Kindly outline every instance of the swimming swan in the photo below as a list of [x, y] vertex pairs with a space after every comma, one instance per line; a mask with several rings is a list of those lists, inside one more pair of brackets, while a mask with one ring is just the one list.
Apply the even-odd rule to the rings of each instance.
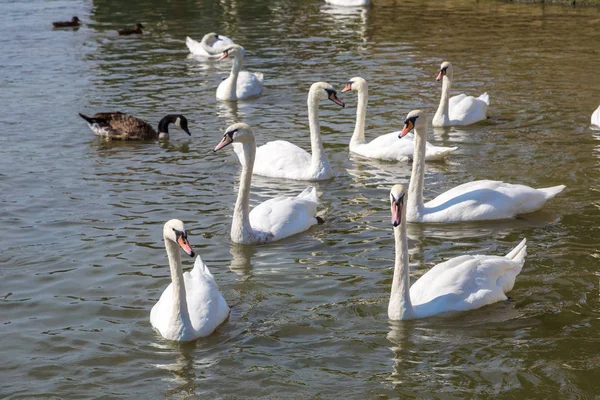
[[227, 128], [220, 143], [213, 149], [216, 151], [232, 143], [234, 147], [239, 147], [236, 151], [243, 161], [238, 195], [234, 210], [231, 231], [231, 240], [236, 243], [245, 244], [262, 244], [279, 240], [306, 230], [318, 222], [317, 214], [318, 198], [315, 187], [309, 187], [296, 197], [279, 196], [261, 203], [249, 213], [249, 198], [252, 174], [256, 151], [255, 137], [250, 126], [244, 123], [236, 123]]
[[234, 44], [229, 46], [223, 51], [221, 57], [217, 60], [220, 61], [231, 56], [233, 59], [232, 69], [229, 77], [222, 81], [217, 88], [216, 98], [220, 100], [238, 100], [260, 95], [263, 89], [263, 74], [259, 72], [251, 73], [247, 71], [241, 71], [243, 64], [243, 60], [245, 56], [245, 50], [239, 45]]
[[446, 61], [441, 64], [440, 70], [436, 79], [437, 81], [442, 80], [442, 94], [437, 111], [434, 116], [432, 122], [432, 127], [457, 126], [462, 126], [474, 124], [480, 121], [487, 119], [487, 110], [489, 103], [489, 95], [485, 93], [476, 98], [462, 94], [449, 98], [449, 94], [453, 78], [453, 68], [450, 62]]
[[[412, 158], [414, 151], [414, 140], [397, 141], [398, 131], [382, 135], [367, 143], [365, 139], [365, 124], [368, 99], [368, 84], [362, 77], [354, 77], [348, 81], [342, 93], [352, 90], [358, 94], [358, 100], [356, 122], [355, 128], [349, 146], [350, 151], [368, 158], [372, 158], [392, 161], [396, 160], [401, 161], [405, 161]], [[426, 153], [425, 157], [426, 161], [435, 160], [440, 160], [450, 153], [456, 150], [458, 147], [438, 147], [426, 142]]]
[[221, 55], [225, 49], [234, 44], [233, 40], [229, 39], [228, 37], [213, 32], [205, 34], [200, 42], [186, 36], [186, 44], [191, 54], [198, 56], [213, 57]]
[[164, 224], [163, 235], [168, 257], [172, 281], [163, 292], [159, 300], [153, 307], [150, 314], [150, 321], [153, 327], [158, 330], [165, 339], [177, 341], [190, 341], [209, 335], [222, 323], [227, 319], [230, 310], [207, 266], [203, 262], [200, 256], [197, 256], [192, 272], [183, 272], [178, 244], [185, 253], [192, 257], [194, 253], [188, 241], [183, 221], [173, 219]]
[[406, 204], [410, 201], [411, 193], [407, 194], [404, 185], [394, 185], [390, 193], [390, 199], [395, 241], [395, 266], [387, 317], [392, 320], [402, 320], [427, 317], [450, 311], [462, 311], [479, 308], [483, 306], [507, 299], [506, 293], [513, 289], [516, 277], [520, 273], [525, 261], [526, 251], [526, 239], [522, 240], [507, 256], [467, 255], [456, 257], [434, 266], [422, 276], [411, 287], [409, 281], [409, 256], [406, 231]]
[[346, 106], [337, 96], [336, 92], [330, 84], [323, 82], [316, 82], [311, 85], [307, 99], [308, 108], [311, 149], [312, 154], [297, 146], [287, 141], [277, 140], [258, 147], [254, 167], [254, 174], [269, 177], [299, 180], [327, 180], [334, 177], [324, 150], [320, 134], [319, 117], [319, 101], [328, 99], [341, 106]]
[[546, 201], [552, 198], [566, 187], [562, 185], [546, 188], [536, 189], [523, 185], [505, 183], [500, 181], [482, 180], [469, 182], [458, 186], [439, 195], [425, 204], [423, 200], [423, 191], [425, 168], [425, 161], [424, 157], [427, 126], [427, 114], [420, 110], [413, 110], [406, 117], [404, 128], [398, 137], [403, 137], [414, 128], [415, 134], [415, 149], [409, 190], [410, 194], [407, 207], [407, 222], [444, 223], [466, 221], [506, 219], [513, 218], [519, 214], [531, 213], [543, 207]]

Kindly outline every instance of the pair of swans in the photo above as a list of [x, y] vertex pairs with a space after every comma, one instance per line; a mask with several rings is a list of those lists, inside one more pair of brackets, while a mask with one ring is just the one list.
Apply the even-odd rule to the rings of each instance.
[[524, 185], [505, 183], [500, 181], [484, 180], [469, 182], [458, 186], [443, 193], [425, 204], [423, 198], [423, 191], [425, 168], [425, 147], [427, 131], [427, 114], [420, 110], [413, 110], [407, 116], [404, 127], [399, 136], [401, 138], [414, 128], [415, 140], [413, 162], [407, 207], [407, 222], [444, 223], [467, 221], [509, 219], [521, 214], [530, 213], [542, 208], [546, 201], [552, 198], [564, 189], [565, 185], [536, 189]]
[[[393, 161], [405, 161], [413, 157], [414, 149], [414, 141], [411, 140], [399, 141], [397, 137], [399, 132], [394, 132], [382, 135], [367, 143], [365, 139], [365, 130], [366, 114], [368, 99], [368, 85], [365, 79], [358, 77], [354, 77], [349, 80], [342, 92], [352, 91], [357, 93], [358, 99], [357, 111], [355, 128], [349, 144], [350, 151], [365, 157]], [[442, 147], [436, 146], [426, 143], [426, 150], [425, 157], [426, 161], [443, 159], [447, 155], [457, 149], [457, 147]]]
[[167, 253], [172, 281], [163, 292], [159, 300], [153, 307], [150, 314], [150, 321], [153, 327], [158, 330], [165, 339], [176, 341], [190, 341], [209, 335], [221, 324], [227, 319], [230, 309], [218, 288], [213, 276], [198, 254], [192, 271], [183, 273], [179, 247], [192, 258], [195, 254], [189, 243], [187, 233], [182, 221], [174, 219], [164, 224], [163, 231], [163, 236]]
[[526, 251], [526, 238], [505, 256], [467, 255], [456, 257], [434, 266], [410, 286], [409, 281], [409, 258], [406, 229], [406, 213], [413, 194], [407, 191], [403, 185], [394, 185], [390, 193], [390, 202], [395, 241], [395, 265], [387, 316], [392, 320], [402, 320], [427, 317], [450, 311], [462, 311], [479, 308], [483, 306], [507, 299], [506, 293], [513, 288], [516, 277], [521, 271], [525, 261]]

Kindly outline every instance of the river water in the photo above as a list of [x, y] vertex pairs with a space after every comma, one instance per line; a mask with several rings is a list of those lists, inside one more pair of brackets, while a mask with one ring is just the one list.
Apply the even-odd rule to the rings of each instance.
[[[479, 1], [374, 1], [370, 8], [339, 9], [314, 0], [130, 1], [54, 1], [0, 2], [1, 81], [0, 198], [1, 397], [6, 398], [317, 398], [591, 398], [600, 395], [600, 131], [590, 127], [589, 116], [600, 103], [600, 9]], [[435, 112], [441, 89], [435, 78], [441, 61], [452, 60], [455, 70], [454, 93], [491, 94], [490, 120], [467, 128], [430, 131], [431, 143], [460, 147], [447, 161], [427, 164], [425, 198], [472, 179], [497, 179], [539, 187], [565, 184], [568, 188], [538, 212], [510, 221], [446, 225], [409, 225], [412, 280], [443, 260], [467, 253], [505, 254], [525, 236], [528, 240], [528, 259], [508, 300], [473, 311], [399, 323], [387, 320], [387, 306], [393, 270], [393, 239], [387, 194], [392, 183], [408, 183], [411, 163], [378, 162], [347, 154], [358, 101], [353, 93], [340, 94], [346, 109], [324, 101], [321, 106], [322, 134], [336, 179], [315, 184], [321, 194], [320, 213], [327, 222], [283, 241], [260, 247], [231, 245], [229, 231], [240, 166], [232, 150], [211, 153], [227, 125], [238, 120], [253, 125], [259, 143], [284, 138], [309, 149], [306, 95], [313, 81], [329, 81], [339, 92], [349, 78], [360, 75], [370, 82], [367, 138], [400, 129], [407, 112], [418, 107]], [[150, 327], [149, 312], [170, 280], [162, 238], [162, 224], [173, 217], [185, 221], [192, 245], [208, 264], [232, 310], [229, 320], [211, 336], [186, 345], [167, 342]], [[266, 85], [262, 97], [234, 104], [215, 101], [216, 86], [227, 74], [231, 63], [188, 58], [185, 35], [198, 39], [209, 30], [225, 34], [247, 48], [246, 69], [264, 72]], [[120, 110], [157, 123], [164, 114], [180, 112], [189, 118], [192, 137], [174, 129], [170, 143], [107, 143], [95, 137], [76, 113]], [[255, 178], [252, 205], [277, 194], [298, 194], [308, 183]], [[74, 14], [86, 23], [78, 30], [52, 30], [50, 21], [70, 19]], [[139, 22], [147, 26], [143, 36], [119, 37], [114, 30]]]

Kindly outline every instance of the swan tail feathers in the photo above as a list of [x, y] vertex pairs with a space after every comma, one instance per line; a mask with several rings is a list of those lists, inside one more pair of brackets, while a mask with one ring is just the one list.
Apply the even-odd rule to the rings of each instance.
[[526, 250], [527, 247], [526, 244], [527, 241], [525, 237], [518, 245], [505, 256], [507, 258], [514, 261], [520, 261], [524, 260], [525, 256], [527, 255]]
[[543, 192], [546, 199], [547, 200], [551, 199], [564, 190], [567, 187], [564, 185], [559, 185], [554, 187], [542, 188], [538, 189], [538, 190]]
[[261, 72], [254, 72], [254, 74], [261, 83], [265, 82], [264, 81], [264, 74]]
[[318, 203], [318, 196], [316, 188], [312, 186], [309, 186], [301, 193], [296, 197], [299, 198], [305, 198], [313, 202]]
[[478, 99], [483, 101], [487, 104], [489, 105], [490, 103], [490, 99], [488, 93], [486, 92], [479, 96]]
[[212, 275], [205, 263], [203, 261], [200, 255], [197, 255], [192, 272], [193, 273], [195, 272], [212, 277]]

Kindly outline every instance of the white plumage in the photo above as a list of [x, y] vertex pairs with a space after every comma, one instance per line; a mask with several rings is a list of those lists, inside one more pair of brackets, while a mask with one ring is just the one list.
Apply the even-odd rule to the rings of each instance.
[[197, 41], [189, 37], [186, 37], [186, 45], [191, 53], [196, 56], [213, 57], [217, 57], [221, 55], [224, 50], [235, 43], [228, 37], [212, 32], [205, 35], [200, 42]]
[[600, 105], [593, 113], [591, 117], [591, 124], [596, 125], [596, 126], [600, 127]]
[[223, 51], [219, 61], [231, 56], [233, 58], [232, 69], [229, 77], [222, 81], [219, 85], [216, 92], [216, 98], [220, 100], [234, 100], [243, 99], [260, 95], [262, 93], [264, 77], [262, 73], [258, 72], [253, 73], [246, 71], [241, 71], [243, 64], [243, 60], [245, 56], [245, 50], [241, 46], [233, 44], [229, 46]]

